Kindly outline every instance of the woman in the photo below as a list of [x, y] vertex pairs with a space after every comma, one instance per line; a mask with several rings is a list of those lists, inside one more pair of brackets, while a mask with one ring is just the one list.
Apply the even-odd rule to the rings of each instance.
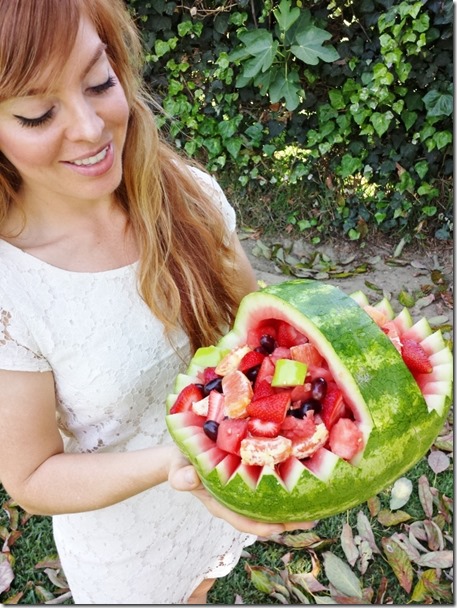
[[171, 603], [204, 603], [213, 578], [227, 574], [236, 563], [244, 546], [263, 536], [282, 531], [288, 527], [255, 522], [225, 509], [206, 493], [193, 469], [170, 441], [164, 421], [164, 403], [177, 373], [185, 368], [192, 352], [201, 345], [214, 343], [232, 321], [241, 296], [257, 288], [254, 275], [236, 237], [234, 213], [213, 178], [183, 162], [159, 137], [141, 81], [141, 47], [137, 33], [121, 0], [0, 0], [0, 367], [0, 417], [6, 441], [0, 442], [0, 479], [10, 495], [30, 513], [52, 515], [55, 541], [76, 604]]

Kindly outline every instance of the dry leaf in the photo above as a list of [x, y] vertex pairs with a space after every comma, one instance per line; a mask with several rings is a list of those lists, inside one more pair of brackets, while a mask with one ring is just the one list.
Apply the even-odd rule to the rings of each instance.
[[434, 521], [428, 520], [424, 520], [424, 525], [425, 531], [427, 535], [427, 539], [428, 547], [433, 551], [442, 551], [445, 545], [443, 536], [442, 532], [438, 526]]
[[395, 510], [400, 508], [405, 505], [408, 501], [412, 493], [413, 489], [412, 481], [405, 477], [403, 477], [396, 480], [391, 490], [390, 507], [391, 510]]
[[381, 541], [385, 556], [395, 575], [401, 587], [409, 594], [411, 590], [413, 577], [413, 570], [411, 562], [407, 554], [400, 545], [390, 538], [383, 537]]
[[430, 490], [430, 487], [428, 479], [425, 475], [422, 475], [418, 482], [418, 488], [419, 498], [423, 509], [426, 516], [430, 519], [433, 515], [433, 496]]
[[394, 533], [391, 537], [391, 539], [398, 543], [403, 549], [407, 554], [410, 560], [414, 561], [419, 558], [421, 554], [416, 547], [414, 547], [406, 535], [402, 533]]
[[353, 534], [351, 526], [347, 523], [344, 523], [342, 527], [342, 531], [340, 539], [343, 550], [346, 558], [350, 565], [354, 566], [359, 556], [359, 552], [354, 542]]
[[376, 544], [373, 532], [369, 521], [366, 515], [360, 510], [357, 515], [357, 529], [360, 536], [366, 540], [367, 540], [373, 552], [379, 554], [381, 553]]
[[420, 558], [415, 560], [415, 563], [421, 566], [429, 568], [451, 568], [453, 565], [453, 552], [449, 550], [442, 551], [435, 551], [423, 554]]
[[9, 590], [11, 583], [14, 579], [14, 573], [8, 560], [3, 554], [0, 554], [0, 594], [5, 592], [5, 591]]
[[448, 456], [443, 452], [439, 450], [433, 450], [429, 455], [427, 460], [430, 467], [435, 474], [439, 474], [449, 468], [450, 464], [450, 460]]
[[330, 552], [323, 552], [325, 573], [331, 585], [343, 595], [354, 597], [362, 598], [362, 588], [361, 583], [348, 564], [338, 557]]
[[407, 521], [411, 519], [411, 516], [407, 513], [405, 511], [399, 510], [394, 513], [386, 509], [384, 509], [379, 512], [378, 516], [378, 520], [382, 525], [387, 527], [394, 526]]

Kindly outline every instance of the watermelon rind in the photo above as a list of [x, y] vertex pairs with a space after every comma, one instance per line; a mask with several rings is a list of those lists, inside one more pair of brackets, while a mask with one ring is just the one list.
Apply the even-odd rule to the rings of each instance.
[[[420, 342], [434, 365], [429, 394], [423, 395], [420, 387], [389, 338], [363, 309], [369, 303], [363, 292], [347, 295], [338, 288], [328, 284], [306, 279], [298, 279], [270, 286], [246, 296], [241, 303], [232, 329], [219, 342], [215, 348], [227, 352], [246, 343], [247, 335], [261, 320], [274, 319], [287, 321], [298, 331], [306, 335], [326, 360], [334, 379], [344, 391], [345, 398], [364, 437], [364, 449], [349, 463], [325, 449], [314, 462], [300, 461], [283, 463], [270, 471], [265, 467], [256, 474], [252, 469], [261, 469], [241, 464], [237, 467], [233, 455], [230, 460], [230, 477], [227, 471], [228, 460], [222, 459], [211, 471], [201, 454], [215, 446], [201, 437], [202, 431], [196, 428], [195, 437], [178, 435], [172, 414], [166, 417], [169, 432], [198, 471], [206, 488], [223, 504], [237, 512], [257, 520], [273, 522], [310, 521], [331, 516], [358, 505], [380, 492], [415, 465], [428, 451], [443, 425], [450, 407], [452, 391], [452, 355], [439, 330], [434, 332], [426, 319], [413, 323], [409, 312], [404, 309], [396, 318], [383, 299], [378, 308], [404, 332]], [[191, 371], [201, 371], [202, 364], [190, 364], [187, 375], [192, 376]], [[175, 390], [167, 401], [168, 412], [179, 391]], [[281, 477], [281, 470], [287, 471], [286, 477]]]

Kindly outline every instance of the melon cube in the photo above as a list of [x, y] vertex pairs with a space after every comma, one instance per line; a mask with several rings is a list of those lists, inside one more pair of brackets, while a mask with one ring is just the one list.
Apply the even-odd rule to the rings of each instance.
[[271, 385], [274, 387], [285, 387], [296, 386], [304, 384], [308, 367], [305, 363], [289, 359], [279, 359], [276, 363]]

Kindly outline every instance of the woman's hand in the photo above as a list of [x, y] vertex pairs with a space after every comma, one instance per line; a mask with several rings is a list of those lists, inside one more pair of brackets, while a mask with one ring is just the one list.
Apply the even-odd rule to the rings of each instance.
[[174, 489], [181, 491], [191, 491], [205, 506], [213, 516], [223, 519], [239, 531], [256, 535], [262, 537], [267, 537], [289, 531], [298, 530], [307, 530], [313, 528], [317, 522], [307, 522], [269, 523], [257, 521], [236, 513], [218, 502], [204, 487], [195, 469], [187, 460], [184, 456], [182, 456], [174, 461], [170, 468], [169, 477], [169, 482]]

